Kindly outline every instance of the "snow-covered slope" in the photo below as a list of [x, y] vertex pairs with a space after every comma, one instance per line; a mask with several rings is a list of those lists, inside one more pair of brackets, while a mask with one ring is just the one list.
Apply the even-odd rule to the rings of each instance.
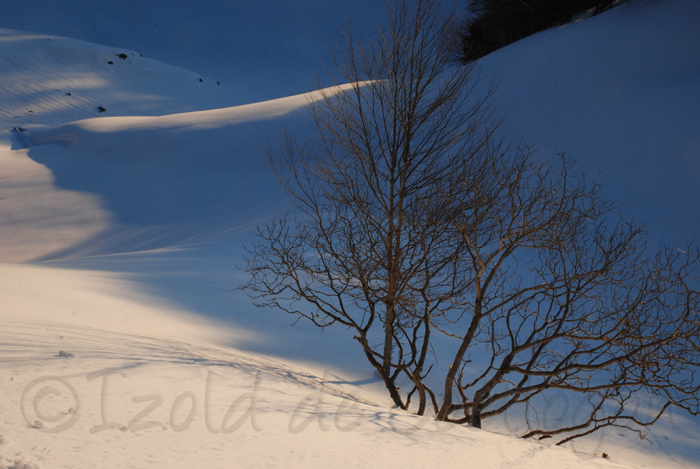
[[[147, 57], [195, 71], [234, 90], [238, 104], [250, 103], [307, 92], [313, 85], [313, 69], [321, 69], [321, 61], [331, 63], [326, 41], [341, 42], [340, 28], [345, 26], [346, 17], [352, 24], [354, 32], [358, 37], [373, 33], [377, 24], [385, 21], [386, 2], [373, 0], [302, 0], [288, 1], [272, 0], [238, 1], [152, 0], [141, 2], [126, 0], [92, 0], [88, 3], [82, 0], [40, 0], [29, 2], [0, 0], [0, 27], [45, 33], [134, 50]], [[445, 0], [445, 5], [451, 7], [454, 2]]]
[[588, 179], [607, 186], [606, 193], [623, 204], [622, 213], [638, 222], [647, 222], [654, 243], [682, 246], [686, 240], [698, 239], [700, 232], [700, 186], [697, 182], [700, 167], [700, 2], [691, 0], [636, 0], [621, 5], [603, 14], [537, 34], [492, 54], [483, 61], [485, 71], [503, 78], [496, 98], [498, 111], [506, 116], [503, 128], [505, 134], [517, 141], [522, 138], [539, 147], [547, 157], [560, 150], [580, 160], [580, 170], [588, 173]]
[[[257, 354], [242, 352], [235, 346], [252, 338], [242, 331], [224, 332], [190, 319], [185, 312], [174, 310], [136, 293], [130, 280], [94, 272], [15, 265], [1, 266], [4, 319], [0, 334], [2, 411], [0, 467], [21, 467], [14, 460], [40, 468], [148, 467], [169, 469], [175, 467], [370, 467], [459, 467], [477, 462], [483, 468], [525, 467], [558, 469], [601, 468], [623, 468], [627, 466], [561, 448], [551, 449], [542, 444], [451, 425], [443, 426], [392, 409], [372, 401], [346, 374], [332, 371], [317, 373]], [[216, 345], [223, 339], [229, 340], [227, 346]], [[152, 404], [150, 412], [138, 414]]]
[[[311, 95], [303, 95], [312, 65], [326, 45], [319, 37], [342, 21], [342, 8], [354, 23], [364, 18], [370, 31], [382, 9], [376, 3], [324, 2], [229, 2], [212, 16], [213, 4], [159, 2], [66, 2], [1, 2], [0, 37], [0, 263], [0, 423], [0, 467], [168, 467], [460, 467], [472, 464], [488, 468], [699, 467], [699, 422], [675, 413], [651, 430], [650, 443], [635, 441], [635, 434], [601, 433], [563, 449], [469, 428], [444, 427], [393, 410], [344, 329], [319, 330], [275, 311], [256, 311], [244, 295], [231, 289], [245, 280], [236, 267], [255, 222], [286, 210], [284, 195], [264, 162], [266, 145], [283, 129], [304, 133], [309, 122], [303, 107]], [[693, 0], [635, 0], [602, 15], [543, 32], [485, 58], [484, 72], [504, 76], [495, 104], [506, 116], [502, 132], [538, 145], [544, 157], [559, 148], [579, 158], [592, 179], [609, 185], [608, 192], [627, 204], [620, 211], [650, 222], [655, 242], [678, 243], [700, 229], [697, 184], [700, 112], [699, 4]], [[518, 423], [516, 419], [492, 425], [491, 430], [513, 434]], [[226, 33], [246, 44], [237, 48], [219, 43]], [[274, 7], [280, 7], [259, 29], [251, 26]], [[47, 431], [64, 422], [75, 423], [59, 433]], [[152, 402], [160, 403], [149, 415], [137, 415]], [[262, 97], [279, 99], [233, 107]], [[105, 381], [100, 371], [116, 372]]]
[[126, 49], [111, 48], [72, 39], [0, 28], [0, 60], [3, 65], [3, 81], [0, 85], [0, 93], [3, 97], [0, 107], [0, 120], [5, 125], [11, 121], [17, 124], [37, 121], [46, 124], [57, 124], [79, 119], [107, 115], [148, 115], [180, 112], [235, 105], [232, 91], [192, 71], [169, 66]]

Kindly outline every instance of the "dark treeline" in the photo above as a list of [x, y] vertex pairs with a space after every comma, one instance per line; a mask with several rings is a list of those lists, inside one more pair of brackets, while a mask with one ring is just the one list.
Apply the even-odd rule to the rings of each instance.
[[592, 9], [597, 13], [611, 7], [615, 0], [471, 0], [468, 8], [469, 12], [469, 17], [465, 24], [463, 32], [463, 60], [468, 61], [477, 59], [518, 40], [550, 27], [570, 22], [577, 13]]

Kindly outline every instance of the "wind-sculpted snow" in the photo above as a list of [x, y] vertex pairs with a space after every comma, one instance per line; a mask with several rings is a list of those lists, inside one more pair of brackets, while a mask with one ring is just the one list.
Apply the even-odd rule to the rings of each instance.
[[0, 70], [0, 123], [4, 126], [21, 126], [33, 123], [55, 125], [90, 117], [124, 115], [155, 115], [231, 106], [237, 103], [232, 89], [205, 78], [195, 72], [164, 64], [131, 50], [104, 46], [66, 38], [0, 28], [0, 60], [4, 66]]
[[[268, 0], [222, 2], [185, 0], [146, 0], [138, 2], [119, 0], [91, 0], [87, 9], [83, 0], [20, 2], [1, 0], [0, 27], [40, 32], [129, 49], [161, 62], [198, 72], [207, 81], [228, 87], [235, 102], [211, 107], [251, 103], [308, 92], [313, 86], [314, 70], [323, 70], [323, 63], [331, 65], [332, 59], [328, 51], [328, 43], [343, 42], [341, 31], [349, 20], [357, 38], [373, 35], [378, 24], [385, 24], [386, 2], [372, 0], [296, 0], [292, 2]], [[452, 8], [455, 2], [444, 0], [445, 8]]]
[[[309, 133], [306, 92], [320, 55], [326, 60], [324, 33], [336, 42], [344, 8], [353, 23], [365, 18], [358, 35], [371, 34], [384, 9], [383, 2], [240, 2], [218, 3], [148, 0], [136, 3], [116, 1], [0, 2], [0, 26], [34, 31], [0, 30], [0, 262], [32, 262], [36, 265], [0, 265], [0, 468], [189, 467], [465, 467], [494, 468], [697, 467], [700, 458], [698, 420], [675, 413], [664, 418], [641, 443], [634, 434], [609, 431], [561, 448], [516, 438], [525, 423], [520, 415], [509, 415], [484, 431], [433, 422], [392, 409], [378, 378], [361, 365], [362, 352], [342, 328], [323, 331], [275, 311], [257, 310], [236, 286], [246, 281], [239, 269], [250, 231], [258, 223], [291, 208], [265, 160], [268, 145], [274, 149], [283, 128], [302, 138]], [[501, 131], [509, 139], [525, 138], [550, 158], [559, 148], [580, 159], [580, 169], [622, 203], [621, 213], [649, 223], [655, 242], [678, 246], [700, 232], [697, 174], [700, 169], [700, 49], [700, 3], [693, 0], [633, 0], [601, 15], [543, 32], [490, 55], [481, 62], [484, 74], [503, 78], [494, 103], [505, 118]], [[578, 403], [553, 402], [544, 415], [565, 420]]]
[[110, 226], [95, 237], [61, 252], [49, 254], [48, 258], [153, 249], [207, 240], [211, 236], [237, 230], [262, 216], [280, 213], [286, 206], [278, 184], [268, 167], [265, 154], [267, 145], [274, 145], [283, 129], [299, 134], [307, 131], [307, 112], [304, 106], [317, 95], [312, 93], [252, 105], [155, 117], [109, 117], [85, 120], [51, 128], [29, 127], [17, 132], [17, 137], [29, 146], [28, 157], [52, 170], [57, 188], [95, 195], [110, 215]]
[[[195, 325], [195, 320], [180, 311], [163, 312], [163, 304], [145, 295], [136, 296], [128, 281], [112, 275], [42, 267], [0, 266], [0, 275], [8, 279], [0, 288], [3, 295], [28, 288], [21, 281], [33, 278], [42, 281], [42, 289], [31, 299], [16, 294], [11, 311], [3, 311], [0, 347], [4, 360], [0, 362], [2, 433], [8, 444], [0, 445], [0, 456], [11, 468], [15, 460], [43, 468], [56, 467], [91, 468], [103, 464], [159, 468], [186, 467], [324, 467], [434, 467], [436, 459], [444, 467], [463, 467], [466, 462], [493, 469], [508, 467], [566, 469], [623, 468], [628, 466], [564, 449], [550, 449], [543, 444], [452, 425], [438, 425], [429, 419], [408, 415], [374, 399], [382, 395], [351, 381], [346, 373], [329, 368], [318, 373], [262, 355], [237, 351], [233, 344], [240, 343], [235, 330], [227, 331], [216, 323]], [[75, 355], [71, 360], [57, 355], [59, 349]]]

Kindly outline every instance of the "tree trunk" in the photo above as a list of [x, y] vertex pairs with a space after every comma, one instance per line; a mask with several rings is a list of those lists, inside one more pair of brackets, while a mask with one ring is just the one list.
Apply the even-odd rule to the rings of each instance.
[[383, 367], [384, 372], [389, 378], [391, 375], [391, 363], [393, 351], [393, 338], [394, 332], [395, 308], [393, 304], [387, 304], [387, 307], [385, 323], [385, 335], [383, 355], [384, 360]]

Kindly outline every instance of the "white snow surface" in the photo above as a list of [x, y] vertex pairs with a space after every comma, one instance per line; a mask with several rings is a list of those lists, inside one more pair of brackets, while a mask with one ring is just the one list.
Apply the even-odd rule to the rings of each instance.
[[[700, 467], [700, 421], [678, 413], [668, 414], [641, 442], [635, 434], [609, 430], [561, 447], [517, 438], [518, 417], [487, 424], [484, 430], [440, 424], [395, 410], [346, 330], [320, 330], [277, 311], [258, 311], [235, 287], [246, 280], [237, 267], [255, 224], [289, 209], [283, 193], [265, 162], [266, 147], [274, 145], [282, 128], [303, 135], [310, 124], [304, 107], [315, 95], [306, 93], [319, 57], [326, 59], [323, 35], [335, 42], [343, 11], [370, 33], [383, 10], [368, 2], [287, 2], [228, 2], [215, 12], [207, 2], [122, 1], [1, 2], [0, 7], [0, 249], [0, 468], [191, 467], [297, 467], [674, 468]], [[606, 13], [532, 36], [481, 60], [484, 72], [502, 78], [494, 105], [505, 117], [502, 134], [536, 144], [545, 158], [562, 149], [580, 160], [580, 169], [622, 203], [621, 213], [649, 223], [653, 243], [677, 245], [697, 237], [700, 225], [698, 172], [700, 161], [700, 3], [695, 0], [632, 0]]]

